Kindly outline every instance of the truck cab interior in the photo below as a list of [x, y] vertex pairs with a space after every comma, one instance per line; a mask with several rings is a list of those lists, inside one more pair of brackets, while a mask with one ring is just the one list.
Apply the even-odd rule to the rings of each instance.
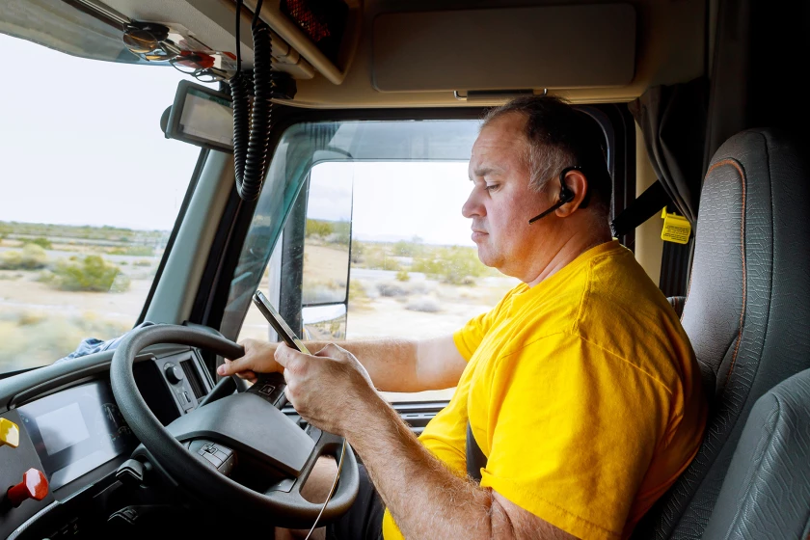
[[[393, 336], [417, 338], [451, 332], [490, 307], [516, 282], [478, 263], [460, 209], [469, 188], [465, 168], [484, 112], [515, 96], [550, 94], [568, 99], [601, 128], [614, 185], [611, 217], [615, 235], [636, 257], [679, 314], [695, 351], [712, 408], [698, 456], [635, 528], [633, 539], [809, 538], [810, 522], [810, 183], [801, 69], [808, 57], [809, 7], [756, 0], [556, 0], [0, 0], [0, 38], [9, 73], [0, 104], [0, 534], [15, 539], [194, 536], [205, 539], [246, 533], [272, 537], [274, 526], [305, 528], [334, 519], [349, 508], [357, 492], [357, 459], [338, 437], [305, 423], [283, 399], [278, 378], [248, 386], [242, 379], [217, 377], [217, 365], [242, 353], [239, 340], [279, 338], [250, 300], [260, 289], [302, 338], [333, 340]], [[416, 434], [445, 406], [453, 389], [387, 396]], [[319, 455], [345, 459], [334, 495], [325, 506], [304, 500], [300, 490]]]

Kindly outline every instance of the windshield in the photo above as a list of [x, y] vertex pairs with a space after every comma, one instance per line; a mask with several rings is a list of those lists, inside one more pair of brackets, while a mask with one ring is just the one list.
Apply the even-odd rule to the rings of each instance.
[[88, 60], [70, 56], [22, 40], [0, 35], [0, 47], [4, 52], [4, 72], [17, 74], [15, 81], [4, 85], [0, 106], [0, 266], [0, 373], [50, 363], [84, 346], [116, 337], [132, 327], [139, 317], [198, 159], [199, 148], [164, 138], [159, 126], [160, 115], [172, 103], [178, 81], [185, 77], [170, 67], [145, 67]]

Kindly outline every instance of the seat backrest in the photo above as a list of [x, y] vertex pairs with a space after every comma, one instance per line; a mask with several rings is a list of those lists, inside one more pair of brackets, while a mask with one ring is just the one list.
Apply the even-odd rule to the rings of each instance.
[[689, 291], [681, 322], [690, 338], [710, 392], [711, 410], [703, 443], [695, 460], [635, 529], [634, 538], [699, 539], [705, 529], [748, 414], [755, 401], [779, 382], [810, 366], [810, 167], [803, 157], [805, 146], [776, 129], [747, 130], [731, 138], [716, 152], [705, 178], [701, 197]]
[[810, 370], [805, 370], [781, 383], [757, 401], [749, 416], [725, 479], [704, 537], [721, 540], [745, 540], [758, 538], [787, 539], [807, 538], [810, 531]]

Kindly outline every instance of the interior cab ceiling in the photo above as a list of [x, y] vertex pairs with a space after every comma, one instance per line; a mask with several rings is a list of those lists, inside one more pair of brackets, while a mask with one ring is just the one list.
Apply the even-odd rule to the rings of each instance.
[[[315, 44], [304, 28], [290, 17], [290, 5], [307, 6], [299, 0], [265, 0], [261, 16], [274, 32], [274, 67], [291, 74], [297, 81], [298, 92], [291, 105], [322, 108], [392, 107], [489, 105], [499, 103], [511, 92], [553, 93], [577, 103], [618, 102], [633, 100], [651, 86], [688, 81], [707, 72], [707, 0], [596, 2], [497, 1], [381, 0], [330, 0], [341, 12], [340, 37], [331, 54]], [[70, 4], [92, 4], [126, 20], [180, 24], [213, 50], [234, 51], [234, 0], [69, 0]], [[252, 63], [250, 20], [256, 0], [245, 0], [241, 27], [242, 57], [246, 66]]]

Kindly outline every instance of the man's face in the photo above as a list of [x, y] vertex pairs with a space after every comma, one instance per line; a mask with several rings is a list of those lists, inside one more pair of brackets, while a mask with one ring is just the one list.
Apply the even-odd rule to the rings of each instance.
[[469, 168], [469, 176], [473, 183], [473, 189], [462, 209], [464, 217], [472, 219], [472, 239], [477, 245], [479, 259], [488, 266], [494, 267], [506, 274], [526, 280], [531, 269], [531, 264], [541, 246], [543, 223], [528, 224], [529, 220], [554, 202], [545, 192], [539, 193], [530, 188], [530, 169], [526, 159], [529, 144], [524, 134], [525, 118], [517, 113], [505, 115], [494, 120], [482, 129], [473, 147]]

